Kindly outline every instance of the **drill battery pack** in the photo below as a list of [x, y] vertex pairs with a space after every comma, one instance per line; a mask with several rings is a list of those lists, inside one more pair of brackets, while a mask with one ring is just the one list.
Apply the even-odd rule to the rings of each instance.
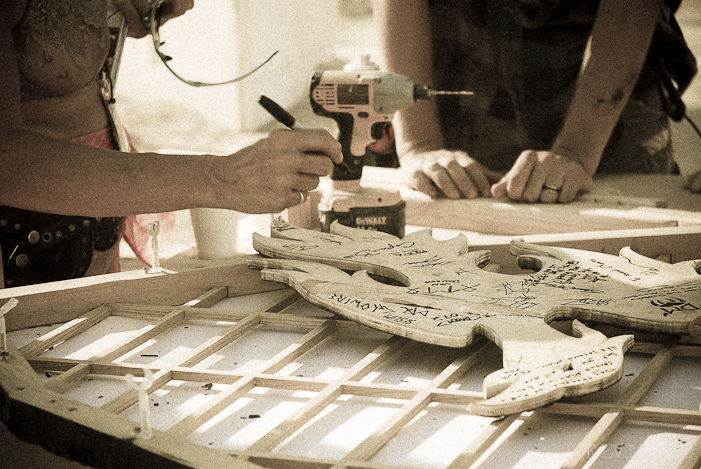
[[327, 210], [319, 209], [319, 216], [322, 232], [329, 232], [331, 223], [336, 220], [341, 224], [348, 227], [379, 231], [391, 234], [403, 239], [405, 232], [405, 223], [406, 219], [405, 210], [406, 203], [403, 200], [398, 203], [390, 206], [372, 207], [352, 207], [347, 211], [336, 211], [332, 209]]

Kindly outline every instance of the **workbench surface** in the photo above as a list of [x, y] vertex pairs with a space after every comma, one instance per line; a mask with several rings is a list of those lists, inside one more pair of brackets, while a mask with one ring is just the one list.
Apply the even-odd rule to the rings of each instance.
[[[653, 468], [698, 467], [701, 457], [701, 351], [698, 339], [638, 334], [634, 348], [626, 354], [623, 379], [608, 389], [582, 397], [568, 399], [545, 408], [497, 419], [470, 414], [468, 403], [481, 398], [482, 378], [502, 365], [500, 349], [486, 341], [462, 349], [443, 348], [394, 337], [336, 317], [310, 304], [286, 288], [240, 296], [231, 289], [237, 281], [252, 285], [254, 272], [220, 278], [228, 284], [229, 295], [203, 307], [189, 301], [184, 318], [110, 363], [107, 375], [91, 374], [53, 386], [80, 403], [102, 407], [129, 421], [139, 422], [139, 408], [126, 397], [127, 383], [117, 375], [144, 367], [167, 373], [201, 351], [204, 343], [242, 324], [260, 322], [243, 335], [232, 336], [224, 347], [209, 354], [193, 368], [205, 381], [194, 378], [169, 379], [150, 395], [154, 428], [165, 433], [205, 404], [233, 395], [217, 415], [187, 424], [186, 440], [266, 467], [355, 468], [560, 467]], [[190, 287], [217, 278], [241, 257], [203, 261], [181, 232], [179, 249], [161, 264], [182, 274], [152, 275], [137, 270], [102, 277], [0, 291], [0, 298], [19, 297], [28, 309], [24, 315], [8, 318], [13, 345], [31, 351], [31, 364], [41, 367], [38, 376], [44, 383], [62, 375], [62, 365], [88, 359], [101, 348], [131, 340], [153, 325], [172, 320], [173, 308], [164, 306], [170, 294], [182, 305]], [[521, 237], [543, 243], [587, 246], [593, 239], [599, 250], [616, 250], [622, 241], [639, 243], [639, 249], [673, 261], [701, 256], [700, 196], [681, 192], [681, 178], [637, 176], [599, 179], [593, 194], [619, 197], [623, 182], [639, 189], [625, 195], [625, 205], [590, 201], [554, 207], [576, 219], [582, 206], [625, 212], [645, 211], [601, 231], [532, 233]], [[543, 206], [485, 199], [478, 201], [433, 201], [402, 189], [409, 210], [417, 209], [411, 231], [431, 224], [420, 219], [423, 208], [443, 206], [462, 214], [480, 204], [505, 204], [522, 212], [538, 210]], [[35, 343], [37, 337], [54, 334], [70, 319], [104, 303], [110, 304], [107, 315], [96, 327], [41, 352]], [[507, 259], [510, 234], [477, 232], [449, 227], [434, 231], [446, 239], [462, 231], [475, 248], [494, 248], [498, 262]], [[39, 325], [46, 304], [54, 311], [75, 308], [53, 325]], [[260, 218], [248, 230], [265, 231]], [[183, 213], [181, 229], [192, 229]], [[643, 205], [631, 206], [631, 197], [640, 198]], [[385, 170], [370, 171], [372, 177], [386, 175]], [[255, 385], [234, 390], [248, 380]], [[623, 331], [609, 329], [604, 332], [616, 335]], [[382, 186], [368, 176], [366, 183]], [[239, 235], [245, 244], [247, 234], [242, 230]], [[84, 293], [98, 289], [100, 296]], [[2, 448], [17, 448], [17, 442]], [[252, 252], [242, 243], [241, 251]]]

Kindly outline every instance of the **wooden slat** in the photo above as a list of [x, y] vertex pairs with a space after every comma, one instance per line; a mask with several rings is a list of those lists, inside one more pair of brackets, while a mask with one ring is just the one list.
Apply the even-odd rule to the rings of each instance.
[[[562, 467], [569, 469], [581, 468], [593, 454], [593, 450], [601, 446], [623, 421], [624, 415], [623, 411], [617, 410], [603, 415], [597, 423], [579, 443], [565, 462]], [[661, 349], [645, 367], [636, 379], [628, 388], [624, 394], [617, 400], [617, 404], [624, 406], [634, 405], [645, 393], [666, 368], [669, 364], [674, 355], [674, 349], [669, 347]]]
[[62, 374], [53, 377], [45, 383], [46, 387], [54, 392], [60, 393], [64, 393], [75, 386], [78, 382], [90, 374], [91, 370], [91, 363], [82, 362], [77, 364]]
[[180, 363], [180, 367], [192, 367], [206, 358], [230, 344], [257, 326], [260, 322], [258, 317], [254, 316], [249, 317], [239, 321], [234, 325], [229, 327], [219, 335], [214, 336], [193, 350], [185, 360]]
[[[338, 383], [328, 385], [316, 396], [291, 416], [252, 445], [246, 452], [258, 453], [273, 450], [285, 440], [340, 396], [343, 392], [343, 386]], [[380, 346], [357, 363], [342, 376], [340, 381], [355, 381], [360, 379], [372, 370], [378, 367], [406, 345], [406, 341], [395, 337], [380, 345]]]
[[343, 460], [348, 462], [368, 459], [378, 452], [386, 443], [397, 435], [402, 428], [406, 425], [432, 402], [432, 398], [430, 390], [418, 393], [398, 411], [393, 414], [391, 418], [378, 427], [375, 431], [352, 450], [344, 456]]
[[298, 301], [302, 297], [295, 291], [291, 289], [283, 298], [275, 300], [269, 304], [261, 308], [260, 307], [260, 312], [277, 313]]
[[434, 402], [434, 391], [447, 387], [458, 379], [470, 368], [482, 360], [488, 347], [484, 346], [472, 354], [467, 354], [456, 359], [435, 378], [430, 383], [425, 390], [419, 392], [387, 421], [344, 457], [344, 461], [368, 460], [374, 455], [402, 430], [402, 428], [431, 403]]
[[207, 405], [201, 406], [180, 421], [168, 430], [168, 433], [176, 437], [185, 437], [193, 432], [204, 423], [215, 416], [223, 410], [256, 386], [256, 379], [252, 375], [242, 378], [210, 400]]
[[[91, 363], [102, 361], [109, 362], [121, 356], [130, 351], [180, 322], [184, 320], [184, 308], [177, 308], [155, 324], [144, 327], [137, 336], [125, 340], [106, 351], [79, 365], [70, 371], [51, 379], [48, 385], [51, 389], [64, 391], [71, 388], [76, 382], [88, 374], [90, 370]], [[118, 413], [130, 406], [136, 398], [136, 392], [130, 390], [104, 405], [105, 410]], [[156, 377], [155, 383], [163, 383], [167, 377], [167, 371]], [[154, 384], [153, 389], [158, 389]]]
[[141, 332], [136, 335], [136, 337], [128, 338], [119, 343], [112, 346], [111, 350], [107, 350], [81, 364], [78, 364], [74, 370], [51, 378], [47, 386], [55, 390], [60, 390], [64, 392], [72, 387], [78, 380], [83, 378], [88, 373], [91, 363], [102, 361], [111, 361], [117, 358], [154, 337], [183, 320], [184, 316], [183, 312], [183, 308], [178, 308], [165, 317], [160, 320], [155, 324], [144, 327]]
[[[193, 350], [181, 360], [180, 366], [187, 367], [192, 366], [216, 351], [227, 345], [232, 341], [249, 331], [258, 324], [257, 318], [253, 316], [230, 327], [222, 337], [218, 337], [211, 343], [206, 343]], [[138, 402], [138, 393], [134, 390], [130, 389], [104, 405], [103, 409], [116, 413], [121, 413]], [[146, 392], [151, 393], [165, 385], [172, 379], [172, 375], [169, 369], [155, 371], [153, 378], [153, 383]]]
[[144, 327], [136, 336], [121, 343], [93, 358], [91, 361], [110, 361], [114, 360], [167, 330], [183, 322], [185, 317], [185, 308], [177, 308], [170, 313], [155, 324]]
[[266, 367], [263, 372], [266, 373], [275, 373], [283, 368], [295, 359], [299, 357], [318, 344], [330, 336], [334, 331], [335, 327], [333, 321], [327, 321], [304, 336], [294, 343], [290, 345], [269, 360]]
[[[330, 319], [324, 318], [283, 313], [270, 313], [216, 309], [209, 309], [193, 307], [188, 307], [185, 313], [186, 318], [192, 320], [229, 321], [240, 321], [254, 314], [258, 316], [260, 323], [268, 325], [301, 328], [315, 328]], [[128, 303], [109, 304], [113, 309], [113, 315], [123, 317], [158, 319], [163, 317], [172, 310], [172, 307], [165, 306], [139, 305]], [[336, 329], [341, 332], [354, 331], [373, 331], [373, 329], [350, 320], [334, 319]]]
[[255, 453], [272, 451], [287, 438], [340, 397], [343, 392], [342, 386], [338, 385], [328, 385], [319, 393], [311, 399], [302, 407], [295, 412], [282, 423], [267, 433], [246, 450]]
[[228, 296], [228, 287], [218, 287], [209, 290], [204, 293], [200, 295], [196, 298], [185, 303], [184, 306], [197, 306], [201, 308], [206, 308], [210, 307], [214, 305], [224, 298]]
[[[185, 419], [174, 426], [171, 430], [174, 434], [184, 436], [193, 431], [251, 389], [257, 384], [255, 376], [245, 376], [231, 387], [206, 404], [199, 408]], [[331, 333], [333, 326], [331, 322], [326, 322], [319, 327], [315, 329], [262, 365], [262, 372], [267, 373], [277, 371], [296, 358], [326, 338]]]
[[448, 469], [460, 469], [472, 466], [484, 453], [520, 416], [520, 414], [513, 414], [494, 421], [487, 426], [479, 435], [448, 467]]
[[698, 436], [694, 444], [680, 464], [678, 469], [697, 469], [701, 467], [701, 436]]
[[635, 406], [623, 406], [616, 404], [603, 404], [591, 403], [585, 405], [559, 402], [538, 410], [538, 412], [574, 416], [596, 418], [600, 418], [607, 414], [615, 412], [621, 412], [627, 420], [632, 420], [659, 423], [681, 425], [690, 425], [701, 426], [701, 412], [682, 409], [665, 408], [661, 407]]
[[101, 305], [81, 317], [68, 322], [36, 339], [30, 343], [22, 347], [19, 351], [27, 358], [31, 358], [82, 332], [90, 328], [107, 317], [111, 315], [111, 308], [105, 305]]

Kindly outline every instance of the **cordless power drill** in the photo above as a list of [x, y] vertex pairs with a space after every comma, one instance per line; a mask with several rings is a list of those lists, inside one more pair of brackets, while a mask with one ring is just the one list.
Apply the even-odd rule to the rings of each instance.
[[381, 139], [395, 112], [409, 107], [420, 99], [429, 99], [437, 95], [472, 95], [466, 91], [436, 91], [425, 85], [418, 85], [405, 76], [379, 70], [365, 58], [366, 69], [325, 70], [316, 72], [311, 80], [310, 99], [313, 111], [318, 115], [329, 117], [335, 120], [339, 129], [338, 139], [342, 146], [345, 168], [335, 167], [331, 176], [332, 190], [323, 194], [319, 207], [319, 213], [322, 231], [328, 232], [331, 223], [336, 220], [346, 226], [387, 232], [400, 238], [404, 236], [405, 218], [405, 205], [398, 192], [360, 187], [364, 155], [369, 144]]

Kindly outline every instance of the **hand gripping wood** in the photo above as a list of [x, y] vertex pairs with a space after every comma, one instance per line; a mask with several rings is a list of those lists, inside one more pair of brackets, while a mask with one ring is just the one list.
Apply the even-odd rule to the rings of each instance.
[[[622, 377], [623, 355], [633, 344], [633, 335], [609, 337], [579, 322], [590, 320], [657, 333], [676, 334], [697, 334], [701, 323], [701, 261], [688, 261], [672, 265], [649, 259], [625, 248], [616, 256], [579, 250], [549, 247], [513, 241], [510, 246], [521, 267], [536, 270], [532, 274], [508, 275], [481, 269], [490, 260], [488, 251], [468, 252], [467, 239], [462, 235], [444, 242], [432, 239], [431, 230], [420, 231], [400, 239], [385, 233], [355, 229], [334, 224], [330, 233], [300, 229], [279, 218], [273, 222], [271, 239], [254, 233], [253, 246], [267, 258], [254, 259], [250, 266], [262, 269], [262, 279], [289, 284], [309, 302], [369, 326], [412, 339], [452, 347], [464, 347], [480, 334], [495, 342], [503, 351], [503, 368], [487, 376], [484, 381], [485, 400], [471, 405], [471, 410], [479, 415], [498, 416], [532, 409], [568, 396], [584, 395], [614, 384]], [[573, 319], [571, 336], [555, 329], [548, 323], [560, 319]]]

